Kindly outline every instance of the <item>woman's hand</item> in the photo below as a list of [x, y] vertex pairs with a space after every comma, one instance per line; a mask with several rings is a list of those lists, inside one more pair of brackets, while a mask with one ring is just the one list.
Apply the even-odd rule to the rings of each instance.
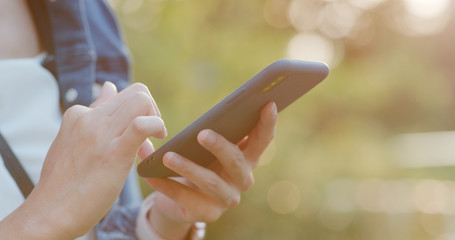
[[[134, 84], [118, 94], [113, 83], [105, 83], [99, 97], [96, 102], [89, 107], [73, 106], [65, 112], [59, 132], [46, 157], [39, 182], [25, 202], [12, 214], [4, 220], [11, 222], [14, 228], [22, 227], [23, 235], [19, 238], [30, 239], [73, 239], [86, 233], [105, 215], [119, 194], [140, 148], [149, 136], [164, 138], [167, 134], [158, 109], [146, 86], [139, 84]], [[0, 228], [8, 225], [2, 222]]]
[[[277, 117], [277, 109], [275, 104], [271, 102], [264, 107], [259, 121], [248, 137], [236, 145], [229, 142], [222, 136], [211, 130], [204, 130], [199, 133], [197, 138], [199, 143], [219, 159], [208, 169], [200, 166], [178, 154], [170, 152], [165, 154], [163, 161], [166, 166], [184, 177], [171, 179], [161, 178], [153, 178], [145, 179], [151, 187], [158, 191], [155, 202], [149, 215], [149, 221], [157, 233], [167, 239], [183, 239], [193, 222], [211, 222], [216, 220], [227, 210], [239, 204], [241, 193], [251, 187], [254, 181], [252, 170], [257, 164], [262, 153], [273, 138], [275, 133]], [[140, 153], [140, 157], [145, 157], [151, 152], [151, 148], [148, 152]]]

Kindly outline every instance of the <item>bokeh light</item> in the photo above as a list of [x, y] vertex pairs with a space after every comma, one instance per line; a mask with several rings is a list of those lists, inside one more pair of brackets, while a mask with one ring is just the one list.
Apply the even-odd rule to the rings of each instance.
[[279, 181], [273, 184], [268, 191], [268, 195], [267, 200], [269, 205], [272, 210], [278, 213], [282, 214], [286, 214], [294, 212], [297, 208], [301, 201], [300, 196], [300, 192], [298, 187], [295, 183], [288, 181]]
[[359, 18], [362, 13], [360, 9], [354, 7], [346, 2], [334, 2], [334, 3], [326, 5], [319, 14], [318, 19], [318, 29], [326, 36], [333, 39], [338, 39], [343, 38], [348, 36], [357, 23]]
[[293, 0], [289, 6], [288, 14], [291, 23], [294, 28], [301, 32], [315, 30], [317, 26], [317, 22], [319, 14], [324, 5], [319, 2], [315, 1], [309, 1]]
[[377, 7], [380, 3], [384, 2], [384, 0], [348, 0], [349, 3], [356, 7], [367, 10], [370, 9]]
[[448, 209], [450, 205], [450, 191], [448, 187], [443, 183], [439, 181], [433, 180], [424, 180], [415, 185], [414, 196], [414, 200], [417, 207], [419, 211], [424, 213], [431, 214], [441, 214], [445, 213]]
[[448, 0], [436, 0], [432, 1], [420, 0], [403, 0], [405, 10], [400, 14], [396, 14], [393, 19], [394, 19], [393, 25], [401, 32], [407, 35], [428, 35], [435, 34], [442, 31], [447, 25], [451, 17], [451, 2]]
[[387, 189], [384, 193], [384, 198], [386, 199], [385, 204], [385, 211], [389, 214], [408, 214], [416, 211], [416, 207], [414, 206], [413, 197], [413, 182], [406, 180], [393, 180], [388, 182]]
[[439, 15], [447, 13], [448, 10], [450, 6], [450, 0], [430, 0], [432, 1], [424, 0], [403, 0], [405, 6], [408, 11], [412, 14], [418, 17], [429, 19], [431, 19], [439, 16]]
[[385, 182], [379, 179], [371, 179], [360, 183], [357, 195], [357, 200], [360, 207], [363, 211], [370, 212], [386, 212], [386, 207], [387, 202], [386, 200], [387, 186]]
[[401, 134], [395, 137], [390, 140], [390, 150], [396, 160], [397, 164], [404, 167], [412, 168], [436, 166], [445, 166], [454, 162], [455, 158], [455, 148], [452, 147], [455, 145], [455, 132], [451, 131], [447, 131], [443, 132], [431, 132], [421, 133]]
[[355, 197], [356, 193], [356, 183], [350, 179], [339, 179], [332, 182], [326, 186], [326, 207], [330, 210], [338, 212], [352, 212], [356, 210], [356, 201]]
[[268, 0], [265, 5], [264, 8], [264, 17], [268, 24], [269, 24], [274, 27], [279, 28], [285, 28], [289, 26], [290, 26], [290, 22], [286, 12], [289, 6], [290, 1], [288, 0]]
[[300, 33], [293, 37], [289, 43], [287, 51], [288, 58], [314, 61], [318, 61], [326, 63], [330, 66], [336, 66], [337, 62], [340, 58], [339, 56], [334, 42], [316, 33]]

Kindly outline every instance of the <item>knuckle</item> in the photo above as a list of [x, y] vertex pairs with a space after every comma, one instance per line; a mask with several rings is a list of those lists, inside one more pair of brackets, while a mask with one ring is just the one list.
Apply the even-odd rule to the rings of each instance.
[[150, 118], [145, 116], [138, 116], [132, 120], [131, 125], [132, 131], [136, 134], [144, 135], [148, 136], [152, 134], [159, 129], [159, 131], [163, 131], [165, 129], [165, 125], [163, 120], [161, 118], [157, 117], [154, 116]]
[[84, 111], [85, 107], [80, 105], [73, 105], [73, 106], [69, 108], [64, 112], [63, 116], [63, 120], [71, 120], [79, 117]]
[[152, 103], [151, 96], [146, 93], [141, 91], [139, 92], [134, 93], [133, 97], [133, 101], [137, 104], [139, 104], [142, 106], [140, 107], [150, 106]]
[[217, 176], [217, 175], [213, 173], [214, 174], [209, 174], [204, 181], [205, 187], [208, 191], [213, 192], [217, 192], [220, 186], [220, 180]]
[[196, 222], [199, 220], [197, 219], [192, 215], [192, 213], [191, 215], [187, 209], [183, 208], [182, 211], [182, 215], [185, 220], [189, 222]]
[[222, 212], [219, 208], [215, 207], [210, 207], [212, 208], [209, 208], [205, 211], [204, 212], [201, 217], [201, 220], [203, 220], [203, 222], [214, 222], [220, 218], [222, 214]]
[[241, 198], [239, 194], [237, 194], [235, 195], [230, 197], [228, 202], [228, 206], [229, 208], [233, 208], [239, 205], [241, 200]]
[[245, 183], [242, 189], [242, 191], [246, 191], [251, 188], [254, 184], [255, 180], [254, 181], [254, 177], [251, 173], [248, 178], [245, 181]]
[[206, 206], [196, 209], [192, 209], [195, 211], [189, 211], [185, 209], [183, 211], [183, 215], [186, 220], [190, 222], [213, 222], [219, 219], [221, 216], [223, 212], [221, 208], [211, 205], [206, 205]]
[[102, 137], [103, 139], [103, 132], [108, 128], [110, 124], [107, 119], [95, 119], [92, 115], [88, 113], [84, 113], [79, 116], [75, 122], [74, 126], [74, 130], [76, 130], [81, 139], [88, 145], [93, 147], [98, 145], [103, 142]]
[[258, 138], [259, 139], [263, 140], [264, 142], [269, 143], [274, 139], [275, 135], [275, 131], [271, 131], [265, 132], [266, 131], [261, 131], [257, 134], [259, 135]]
[[235, 148], [233, 152], [232, 150], [231, 156], [226, 164], [228, 164], [229, 168], [232, 169], [243, 169], [244, 163], [245, 165], [245, 156], [244, 156], [242, 151], [236, 147], [236, 150]]
[[76, 127], [78, 127], [80, 129], [85, 129], [93, 123], [91, 116], [88, 114], [82, 114], [77, 118], [76, 123]]
[[245, 162], [245, 157], [242, 151], [240, 151], [240, 149], [236, 147], [236, 148], [233, 154], [233, 163], [236, 165], [240, 165]]
[[136, 134], [143, 133], [146, 129], [146, 125], [141, 117], [137, 117], [134, 119], [133, 120], [131, 124], [131, 127], [134, 133], [138, 133]]

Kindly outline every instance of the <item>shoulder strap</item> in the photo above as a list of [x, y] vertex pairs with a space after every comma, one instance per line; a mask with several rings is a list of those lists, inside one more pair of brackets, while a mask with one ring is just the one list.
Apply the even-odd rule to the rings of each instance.
[[13, 178], [23, 194], [26, 199], [33, 189], [34, 185], [14, 154], [8, 144], [0, 132], [0, 155], [2, 156], [4, 163], [10, 174]]

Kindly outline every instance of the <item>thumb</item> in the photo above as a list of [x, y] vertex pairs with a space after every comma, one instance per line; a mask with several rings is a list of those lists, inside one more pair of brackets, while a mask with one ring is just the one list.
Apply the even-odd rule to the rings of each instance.
[[94, 108], [106, 102], [112, 98], [117, 95], [117, 89], [115, 85], [112, 82], [106, 81], [103, 85], [100, 91], [99, 95], [95, 101], [89, 106], [93, 108]]

